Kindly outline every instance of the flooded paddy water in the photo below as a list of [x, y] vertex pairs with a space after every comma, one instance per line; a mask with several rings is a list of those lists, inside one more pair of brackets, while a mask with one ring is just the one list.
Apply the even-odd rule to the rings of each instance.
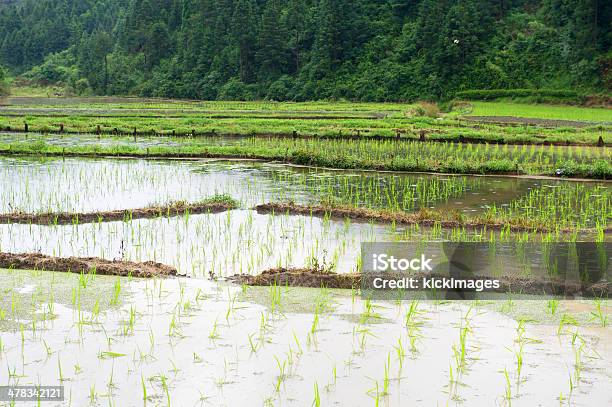
[[600, 198], [610, 199], [609, 182], [580, 182], [549, 179], [454, 175], [402, 174], [384, 172], [327, 170], [245, 160], [179, 160], [48, 158], [18, 156], [0, 158], [0, 174], [5, 182], [0, 193], [0, 213], [19, 209], [26, 212], [47, 211], [77, 211], [133, 208], [176, 200], [198, 200], [217, 193], [229, 194], [249, 208], [259, 203], [292, 199], [298, 203], [314, 203], [331, 198], [343, 203], [386, 209], [414, 210], [423, 207], [433, 209], [455, 209], [468, 213], [481, 212], [494, 205], [503, 207], [533, 191], [569, 187]]
[[[0, 225], [0, 252], [37, 252], [57, 256], [88, 256], [139, 261], [153, 260], [177, 267], [182, 278], [148, 280], [22, 270], [0, 270], [0, 384], [64, 384], [67, 394], [62, 406], [322, 405], [376, 406], [428, 405], [606, 405], [612, 402], [611, 345], [612, 333], [606, 319], [592, 319], [597, 304], [593, 301], [549, 303], [545, 301], [451, 302], [395, 302], [366, 300], [353, 291], [286, 287], [240, 287], [223, 280], [236, 273], [255, 274], [272, 267], [304, 267], [315, 261], [333, 265], [336, 272], [354, 272], [360, 242], [459, 238], [485, 241], [500, 232], [443, 230], [281, 214], [259, 214], [251, 208], [258, 203], [286, 200], [307, 204], [329, 201], [372, 208], [413, 211], [424, 208], [478, 215], [495, 208], [529, 212], [539, 207], [550, 210], [550, 191], [562, 190], [552, 198], [579, 214], [566, 220], [591, 227], [598, 222], [609, 222], [609, 183], [518, 178], [333, 171], [251, 161], [40, 158], [0, 157], [0, 212], [85, 211], [138, 208], [175, 200], [194, 201], [225, 193], [240, 201], [240, 208], [222, 213], [71, 225]], [[607, 300], [598, 304], [607, 318], [610, 309]]]

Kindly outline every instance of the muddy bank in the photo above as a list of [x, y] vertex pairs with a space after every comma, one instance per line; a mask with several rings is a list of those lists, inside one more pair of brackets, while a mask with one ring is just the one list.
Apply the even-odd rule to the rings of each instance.
[[136, 262], [115, 260], [111, 261], [99, 258], [91, 257], [84, 258], [74, 257], [64, 258], [49, 256], [37, 253], [14, 254], [6, 253], [0, 253], [0, 268], [11, 269], [38, 270], [78, 273], [87, 273], [94, 270], [96, 274], [143, 278], [173, 276], [177, 275], [177, 271], [174, 267], [150, 261], [144, 262]]
[[592, 127], [600, 125], [608, 125], [611, 123], [603, 123], [583, 121], [556, 119], [550, 119], [530, 118], [510, 116], [462, 116], [463, 119], [476, 122], [503, 125], [524, 125], [544, 127], [554, 128], [557, 127], [572, 127], [581, 128]]
[[[338, 134], [328, 135], [314, 133], [284, 132], [276, 133], [262, 132], [240, 133], [211, 131], [207, 129], [175, 130], [160, 131], [151, 129], [135, 129], [131, 130], [107, 127], [90, 129], [61, 127], [51, 128], [46, 126], [41, 128], [5, 126], [0, 128], [0, 132], [11, 134], [24, 134], [27, 141], [28, 134], [57, 135], [95, 135], [100, 138], [104, 136], [141, 137], [167, 137], [193, 139], [201, 139], [221, 137], [235, 139], [246, 139], [253, 138], [262, 139], [325, 140], [370, 141], [392, 141], [406, 143], [419, 143], [428, 142], [432, 143], [518, 145], [529, 145], [575, 147], [607, 147], [610, 143], [605, 143], [603, 139], [590, 142], [577, 142], [570, 140], [550, 140], [545, 136], [535, 136], [530, 140], [517, 140], [503, 136], [471, 136], [450, 134], [445, 130], [430, 128], [415, 130], [409, 130], [401, 128], [392, 129], [396, 135], [387, 135], [375, 134], [375, 129], [364, 128], [360, 129], [345, 129], [345, 134], [340, 130]], [[453, 126], [457, 128], [476, 129], [481, 129], [484, 124], [507, 126], [527, 125], [521, 122], [497, 122], [488, 120], [486, 115], [482, 120], [470, 120], [466, 115], [464, 123], [478, 123], [473, 125], [467, 125], [457, 122]], [[591, 127], [598, 126], [610, 126], [591, 122]], [[318, 116], [310, 119], [322, 120]], [[281, 119], [292, 120], [288, 116]], [[273, 120], [278, 120], [282, 118], [267, 118]], [[2, 152], [10, 154], [10, 149]], [[367, 119], [377, 120], [378, 118], [372, 117]]]
[[258, 275], [237, 274], [228, 278], [229, 281], [239, 284], [244, 284], [252, 286], [267, 286], [271, 285], [288, 286], [293, 286], [317, 288], [323, 287], [332, 288], [356, 289], [360, 287], [361, 283], [361, 275], [354, 273], [339, 274], [304, 268], [279, 268], [264, 271]]
[[[235, 275], [227, 279], [234, 283], [252, 286], [293, 286], [317, 288], [361, 289], [362, 283], [371, 288], [371, 282], [377, 275], [373, 273], [362, 274], [358, 273], [334, 273], [314, 269], [300, 268], [293, 269], [280, 268], [267, 270], [258, 275]], [[523, 277], [509, 276], [497, 277], [501, 287], [487, 292], [535, 295], [563, 295], [567, 297], [579, 296], [584, 297], [608, 297], [612, 287], [609, 282], [600, 282], [592, 284], [582, 284], [574, 282], [536, 279]], [[431, 273], [413, 273], [409, 276], [418, 279], [444, 276]], [[476, 276], [471, 279], [478, 281], [494, 280], [490, 277]], [[384, 274], [385, 279], [392, 274]]]
[[24, 224], [55, 225], [78, 224], [101, 222], [120, 221], [127, 221], [137, 219], [164, 217], [181, 216], [187, 214], [218, 213], [236, 208], [236, 205], [230, 202], [209, 202], [189, 204], [182, 202], [177, 202], [162, 206], [155, 206], [143, 208], [94, 212], [80, 213], [63, 213], [65, 212], [36, 214], [16, 212], [12, 213], [0, 214], [0, 224], [11, 224], [15, 223]]
[[[472, 218], [466, 218], [460, 213], [454, 213], [442, 212], [425, 209], [412, 213], [397, 212], [340, 206], [315, 205], [311, 206], [300, 205], [291, 202], [287, 203], [269, 203], [258, 205], [254, 208], [260, 214], [273, 213], [322, 217], [328, 216], [335, 219], [349, 219], [366, 222], [385, 223], [394, 223], [400, 225], [410, 225], [417, 224], [423, 226], [439, 225], [444, 228], [453, 228], [462, 227], [475, 229], [485, 227], [496, 230], [508, 228], [512, 231], [527, 231], [546, 232], [554, 229], [525, 218], [521, 218], [506, 220], [483, 218], [476, 217]], [[561, 229], [562, 232], [570, 232], [574, 229]], [[609, 233], [612, 229], [606, 228], [604, 233]]]

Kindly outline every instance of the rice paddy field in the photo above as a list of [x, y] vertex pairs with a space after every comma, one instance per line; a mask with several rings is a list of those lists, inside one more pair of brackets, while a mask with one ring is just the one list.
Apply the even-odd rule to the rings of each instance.
[[[413, 105], [332, 103], [210, 102], [104, 99], [62, 99], [23, 97], [5, 101], [0, 114], [0, 218], [0, 262], [3, 253], [160, 263], [176, 269], [176, 276], [144, 278], [108, 275], [91, 270], [50, 271], [49, 267], [0, 267], [0, 386], [65, 386], [63, 402], [0, 402], [0, 406], [27, 405], [88, 406], [570, 406], [600, 406], [612, 404], [612, 336], [609, 298], [529, 298], [509, 292], [497, 300], [377, 300], [361, 295], [359, 288], [302, 287], [287, 285], [252, 286], [235, 282], [234, 275], [257, 275], [273, 269], [313, 269], [329, 274], [359, 273], [361, 242], [583, 242], [612, 243], [611, 139], [609, 110], [574, 108], [572, 115], [548, 116], [544, 107], [524, 108], [528, 117], [589, 122], [580, 127], [476, 123], [453, 111], [436, 118], [413, 116]], [[206, 201], [227, 203], [226, 211], [164, 213], [148, 218], [131, 217], [132, 211]], [[125, 210], [124, 220], [84, 221], [77, 215]], [[474, 112], [487, 108], [500, 116], [524, 117], [502, 105], [474, 103]], [[261, 204], [275, 204], [323, 211], [261, 211]], [[48, 214], [49, 222], [12, 222], [10, 216]], [[336, 208], [369, 216], [332, 216]], [[394, 222], [396, 216], [412, 216], [416, 222]], [[610, 265], [599, 283], [609, 286]], [[71, 222], [58, 222], [60, 213], [73, 216]]]
[[473, 106], [471, 114], [478, 116], [510, 116], [530, 118], [567, 120], [585, 121], [597, 123], [608, 123], [612, 122], [612, 110], [604, 108], [572, 106], [535, 104], [510, 103], [498, 102], [471, 102]]

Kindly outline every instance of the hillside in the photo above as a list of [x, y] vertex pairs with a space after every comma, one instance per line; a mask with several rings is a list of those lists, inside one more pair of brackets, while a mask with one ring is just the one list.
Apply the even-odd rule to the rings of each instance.
[[124, 94], [202, 99], [249, 99], [304, 100], [330, 98], [370, 101], [437, 99], [452, 96], [457, 90], [531, 88], [575, 89], [590, 92], [609, 91], [612, 87], [611, 21], [612, 3], [596, 0], [493, 1], [489, 0], [185, 0], [0, 0], [0, 61], [11, 73], [42, 83], [62, 83], [77, 94]]

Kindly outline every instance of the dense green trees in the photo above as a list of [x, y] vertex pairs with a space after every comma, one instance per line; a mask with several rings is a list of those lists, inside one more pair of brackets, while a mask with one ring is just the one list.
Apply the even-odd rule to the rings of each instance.
[[129, 94], [209, 99], [262, 98], [299, 100], [329, 98], [382, 101], [449, 97], [457, 91], [469, 89], [540, 88], [605, 89], [612, 85], [612, 3], [599, 0], [306, 0], [21, 0], [8, 4], [0, 4], [0, 62], [12, 71], [40, 81], [61, 82], [79, 92], [98, 94]]
[[0, 96], [2, 96], [8, 94], [8, 87], [6, 83], [6, 73], [3, 67], [1, 65], [0, 68]]

